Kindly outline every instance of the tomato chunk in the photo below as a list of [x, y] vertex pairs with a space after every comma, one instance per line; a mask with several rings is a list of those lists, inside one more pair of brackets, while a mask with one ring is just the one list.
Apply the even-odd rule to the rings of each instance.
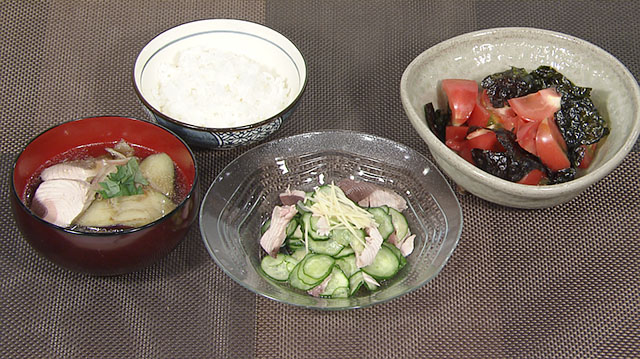
[[[486, 125], [478, 127], [486, 127], [491, 124], [495, 124], [509, 131], [514, 131], [518, 117], [518, 116], [508, 105], [501, 108], [497, 108], [493, 107], [489, 99], [486, 88], [485, 88], [478, 98], [479, 106], [484, 107], [489, 116], [489, 118]], [[469, 125], [472, 126], [472, 122], [475, 115], [476, 110], [475, 108], [469, 120]]]
[[446, 136], [445, 139], [447, 141], [451, 140], [458, 141], [462, 141], [467, 137], [467, 133], [470, 127], [466, 126], [446, 126], [445, 131]]
[[518, 118], [519, 118], [513, 110], [510, 107], [506, 106], [502, 108], [495, 108], [491, 111], [492, 113], [492, 118], [496, 124], [498, 124], [506, 130], [511, 131], [515, 129]]
[[558, 128], [553, 119], [545, 118], [540, 123], [536, 135], [536, 148], [537, 154], [543, 164], [553, 171], [569, 168], [571, 166], [567, 156], [567, 146]]
[[457, 152], [461, 150], [463, 142], [466, 142], [466, 138], [468, 130], [468, 126], [446, 126], [445, 131], [446, 135], [445, 136], [445, 143], [448, 147]]
[[532, 154], [537, 156], [536, 145], [536, 136], [539, 124], [539, 122], [530, 122], [520, 119], [519, 120], [516, 133], [516, 140], [519, 145], [525, 150]]
[[516, 98], [509, 99], [508, 102], [510, 106], [517, 115], [527, 121], [541, 121], [546, 118], [553, 118], [554, 114], [560, 109], [561, 101], [561, 95], [553, 88], [546, 88], [535, 93]]
[[489, 125], [489, 121], [491, 114], [483, 104], [480, 97], [476, 98], [476, 103], [467, 123], [470, 126], [482, 127], [486, 127]]
[[470, 163], [475, 165], [474, 161], [472, 156], [471, 149], [469, 146], [467, 141], [466, 141], [464, 142], [463, 142], [459, 151], [458, 152], [459, 155], [463, 158]]
[[445, 145], [451, 149], [470, 163], [474, 163], [472, 157], [471, 153], [471, 149], [466, 138], [469, 127], [465, 126], [447, 126], [445, 129], [446, 132]]
[[580, 146], [584, 148], [584, 156], [578, 166], [578, 168], [585, 169], [589, 167], [592, 161], [595, 156], [595, 154], [597, 147], [597, 143], [592, 143], [594, 144], [586, 145], [582, 145]]
[[478, 93], [478, 86], [476, 82], [472, 80], [456, 79], [446, 79], [442, 81], [442, 87], [448, 98], [449, 106], [451, 110], [451, 119], [452, 125], [457, 126], [464, 124], [469, 118], [475, 106]]
[[521, 179], [517, 182], [517, 183], [529, 185], [538, 185], [545, 177], [544, 172], [538, 169], [533, 169]]
[[467, 144], [470, 149], [476, 148], [484, 150], [499, 151], [504, 151], [504, 148], [500, 144], [497, 139], [495, 132], [487, 129], [478, 129], [473, 132], [467, 135]]

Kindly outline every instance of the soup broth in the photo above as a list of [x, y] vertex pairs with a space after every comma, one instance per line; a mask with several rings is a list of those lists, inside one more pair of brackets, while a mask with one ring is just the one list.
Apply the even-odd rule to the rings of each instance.
[[[39, 213], [38, 205], [34, 201], [38, 189], [44, 181], [41, 176], [46, 169], [58, 164], [67, 163], [73, 163], [77, 161], [88, 161], [111, 157], [106, 149], [115, 147], [118, 142], [108, 142], [79, 146], [56, 156], [45, 163], [31, 176], [23, 194], [23, 201], [32, 211], [44, 219], [48, 220]], [[147, 223], [155, 221], [169, 213], [186, 198], [189, 192], [190, 185], [187, 181], [186, 175], [173, 163], [173, 188], [167, 198], [171, 203], [167, 205], [163, 214]], [[91, 199], [89, 205], [85, 207], [81, 215], [77, 216], [71, 224], [61, 226], [83, 232], [116, 232], [138, 227], [141, 225], [116, 224], [103, 226], [81, 225], [74, 222], [99, 199], [103, 199], [101, 195], [93, 194], [96, 199]], [[140, 164], [151, 155], [161, 153], [149, 148], [134, 144], [128, 144], [133, 151], [133, 156]], [[156, 191], [149, 184], [141, 187], [146, 195]], [[117, 197], [106, 200], [113, 202], [120, 202], [123, 197]], [[132, 202], [127, 198], [126, 203]], [[154, 192], [151, 196], [158, 196]]]

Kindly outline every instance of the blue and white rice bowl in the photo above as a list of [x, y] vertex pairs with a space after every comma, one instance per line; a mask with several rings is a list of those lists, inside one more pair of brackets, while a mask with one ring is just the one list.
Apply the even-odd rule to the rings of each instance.
[[[135, 92], [151, 119], [175, 132], [190, 144], [201, 148], [224, 149], [245, 145], [261, 141], [278, 130], [294, 111], [306, 87], [307, 79], [306, 62], [299, 50], [292, 42], [278, 32], [259, 24], [242, 20], [226, 19], [206, 19], [183, 24], [163, 32], [150, 41], [140, 52], [135, 62], [133, 77]], [[181, 54], [191, 49], [200, 47], [234, 55], [251, 63], [257, 63], [267, 69], [273, 70], [286, 84], [288, 96], [272, 114], [259, 116], [247, 123], [235, 126], [212, 120], [205, 124], [167, 113], [155, 95], [161, 82], [166, 80], [166, 72], [161, 67], [174, 60]], [[213, 101], [220, 93], [206, 92], [206, 96]], [[177, 96], [178, 103], [185, 102]]]

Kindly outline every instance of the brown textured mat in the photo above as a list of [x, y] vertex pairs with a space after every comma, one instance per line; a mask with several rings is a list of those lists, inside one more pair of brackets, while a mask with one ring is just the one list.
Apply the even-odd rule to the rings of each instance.
[[[174, 358], [255, 357], [266, 358], [333, 357], [366, 358], [445, 357], [628, 358], [640, 356], [640, 188], [640, 153], [637, 146], [616, 171], [570, 203], [546, 210], [517, 210], [496, 206], [469, 195], [459, 196], [464, 215], [464, 227], [458, 248], [441, 274], [420, 290], [386, 304], [345, 312], [320, 312], [287, 306], [253, 295], [228, 278], [207, 255], [195, 225], [184, 242], [164, 260], [141, 272], [114, 278], [87, 277], [59, 269], [34, 254], [15, 227], [8, 204], [0, 207], [2, 222], [0, 248], [0, 357], [94, 358]], [[639, 23], [640, 3], [633, 1], [354, 1], [136, 1], [132, 2], [28, 1], [0, 1], [1, 88], [2, 140], [1, 147], [2, 195], [9, 198], [9, 176], [14, 158], [32, 135], [62, 121], [83, 116], [114, 114], [145, 118], [131, 87], [131, 71], [137, 51], [158, 32], [189, 20], [218, 17], [242, 18], [265, 24], [291, 37], [308, 59], [310, 82], [299, 109], [276, 137], [329, 128], [351, 129], [388, 137], [429, 155], [425, 145], [412, 130], [399, 101], [399, 83], [403, 68], [421, 51], [449, 37], [477, 29], [498, 26], [534, 26], [569, 33], [599, 45], [624, 62], [637, 79], [640, 75]], [[206, 187], [225, 165], [245, 149], [217, 152], [197, 150], [202, 186]]]

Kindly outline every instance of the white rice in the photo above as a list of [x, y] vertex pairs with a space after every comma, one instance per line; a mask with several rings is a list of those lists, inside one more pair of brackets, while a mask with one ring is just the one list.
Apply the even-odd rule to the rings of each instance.
[[291, 102], [293, 94], [285, 78], [280, 76], [277, 72], [243, 55], [211, 48], [193, 47], [176, 53], [173, 62], [158, 64], [158, 85], [152, 88], [150, 101], [163, 113], [179, 121], [199, 126], [215, 128], [237, 127], [258, 122], [273, 116], [284, 109]]

